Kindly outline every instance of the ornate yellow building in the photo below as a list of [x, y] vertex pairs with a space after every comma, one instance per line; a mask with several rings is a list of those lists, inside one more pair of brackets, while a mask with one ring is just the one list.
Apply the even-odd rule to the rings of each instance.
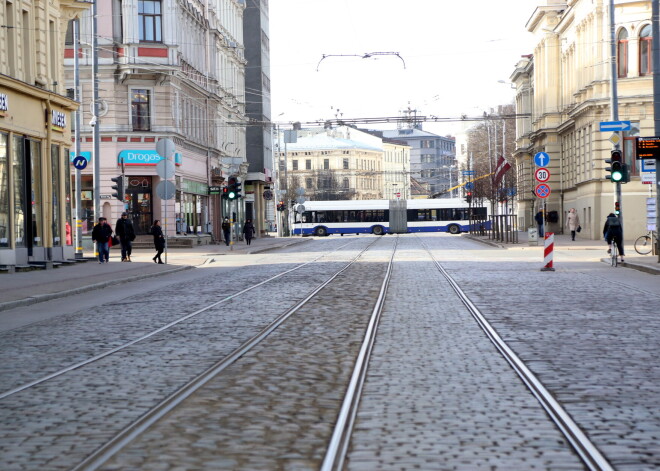
[[72, 0], [40, 0], [32, 1], [15, 0], [0, 3], [0, 22], [4, 27], [0, 29], [0, 158], [0, 266], [11, 267], [26, 265], [31, 262], [45, 264], [74, 257], [74, 222], [71, 204], [71, 184], [69, 166], [69, 150], [71, 146], [71, 113], [77, 109], [77, 103], [66, 97], [63, 79], [63, 54], [67, 22], [90, 5]]
[[[579, 236], [592, 239], [602, 238], [602, 228], [607, 214], [614, 211], [615, 185], [606, 176], [607, 160], [613, 148], [613, 132], [600, 132], [600, 123], [611, 121], [611, 62], [608, 0], [547, 0], [547, 5], [535, 9], [526, 26], [538, 39], [532, 55], [522, 57], [510, 78], [517, 88], [516, 107], [518, 115], [516, 149], [514, 155], [518, 164], [518, 210], [520, 227], [534, 226], [533, 217], [544, 200], [535, 197], [532, 192], [536, 184], [534, 155], [543, 151], [550, 156], [549, 168], [551, 195], [545, 200], [548, 211], [557, 211], [558, 221], [548, 223], [547, 230], [559, 233], [564, 229], [565, 217], [570, 208], [576, 208], [583, 230]], [[632, 129], [620, 134], [623, 155], [631, 170], [631, 181], [621, 186], [626, 240], [646, 232], [646, 199], [649, 195], [649, 186], [641, 183], [641, 164], [635, 160], [635, 137], [654, 135], [651, 54], [651, 1], [617, 1], [615, 7], [615, 30], [617, 51], [618, 119], [632, 122]]]

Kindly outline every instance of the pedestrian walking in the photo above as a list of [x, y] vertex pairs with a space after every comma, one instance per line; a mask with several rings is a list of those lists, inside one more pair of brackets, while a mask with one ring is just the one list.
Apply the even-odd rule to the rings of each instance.
[[121, 246], [121, 262], [131, 262], [132, 244], [136, 237], [132, 221], [128, 217], [128, 213], [123, 212], [120, 219], [118, 219], [115, 228], [115, 234], [119, 237]]
[[[603, 230], [603, 234], [608, 246], [614, 241], [618, 249], [619, 254], [621, 258], [621, 262], [624, 262], [623, 233], [621, 222], [618, 216], [611, 212], [607, 217]], [[608, 248], [607, 253], [611, 255], [611, 248]]]
[[165, 241], [161, 227], [160, 220], [155, 220], [151, 228], [151, 233], [154, 239], [154, 245], [157, 252], [155, 257], [152, 258], [153, 261], [158, 264], [164, 264], [161, 259], [161, 255], [164, 251], [165, 247]]
[[567, 216], [566, 221], [566, 225], [568, 229], [569, 229], [571, 233], [571, 237], [572, 241], [575, 241], [576, 233], [581, 231], [581, 228], [579, 218], [575, 208], [571, 208]]
[[251, 241], [255, 233], [255, 229], [251, 219], [247, 219], [245, 223], [243, 228], [243, 232], [247, 245], [251, 245]]
[[225, 217], [221, 225], [225, 242], [228, 247], [230, 245], [231, 237], [231, 224], [228, 217]]
[[113, 231], [111, 227], [107, 222], [106, 217], [99, 217], [98, 223], [94, 227], [92, 231], [92, 239], [97, 245], [99, 263], [109, 263], [109, 245], [112, 237]]
[[540, 210], [539, 211], [535, 216], [535, 221], [537, 222], [538, 230], [539, 237], [544, 237], [544, 225], [544, 221], [543, 212], [544, 211]]

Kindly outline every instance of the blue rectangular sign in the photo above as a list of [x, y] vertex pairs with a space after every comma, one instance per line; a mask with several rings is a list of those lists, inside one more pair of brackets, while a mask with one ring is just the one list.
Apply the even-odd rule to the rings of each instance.
[[604, 132], [610, 131], [611, 132], [623, 131], [627, 131], [631, 129], [631, 121], [614, 121], [610, 122], [599, 122], [600, 128], [599, 126], [599, 131]]

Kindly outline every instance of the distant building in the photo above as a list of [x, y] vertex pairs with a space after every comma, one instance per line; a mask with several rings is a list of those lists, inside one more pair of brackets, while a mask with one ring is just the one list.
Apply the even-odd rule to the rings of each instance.
[[422, 130], [420, 123], [415, 126], [393, 130], [382, 131], [384, 137], [404, 142], [410, 147], [410, 175], [421, 183], [427, 184], [431, 195], [438, 194], [449, 197], [449, 193], [444, 193], [452, 186], [456, 185], [458, 172], [455, 157], [455, 140], [450, 137], [444, 137]]

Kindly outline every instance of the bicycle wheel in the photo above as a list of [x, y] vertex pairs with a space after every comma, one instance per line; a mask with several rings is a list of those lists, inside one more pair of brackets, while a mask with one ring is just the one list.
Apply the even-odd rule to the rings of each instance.
[[652, 239], [650, 235], [644, 235], [637, 238], [634, 244], [634, 247], [637, 253], [641, 255], [646, 255], [650, 253], [652, 249]]
[[618, 252], [616, 244], [613, 242], [611, 245], [611, 263], [612, 267], [616, 267], [618, 263]]

